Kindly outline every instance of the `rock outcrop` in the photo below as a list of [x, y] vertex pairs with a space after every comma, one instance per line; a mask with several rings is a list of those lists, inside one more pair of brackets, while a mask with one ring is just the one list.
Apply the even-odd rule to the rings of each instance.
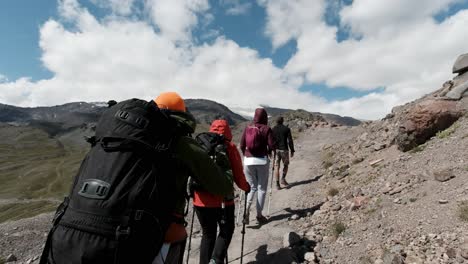
[[401, 151], [407, 151], [419, 145], [424, 143], [438, 132], [443, 130], [451, 126], [462, 115], [462, 111], [458, 109], [456, 103], [453, 101], [437, 100], [428, 100], [420, 103], [409, 109], [409, 110], [402, 120], [395, 141]]

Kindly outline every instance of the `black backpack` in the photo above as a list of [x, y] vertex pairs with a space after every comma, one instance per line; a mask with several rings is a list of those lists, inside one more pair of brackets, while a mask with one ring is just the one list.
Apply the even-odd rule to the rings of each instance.
[[[227, 150], [226, 143], [224, 135], [219, 134], [212, 132], [202, 132], [195, 137], [195, 139], [199, 144], [205, 151], [215, 162], [219, 166], [225, 171], [231, 170], [231, 165], [224, 162], [220, 160], [218, 162], [217, 158], [218, 154], [227, 155]], [[190, 196], [193, 197], [193, 191], [203, 191], [203, 187], [192, 178], [191, 179], [189, 184], [190, 192]], [[229, 176], [232, 177], [232, 175]]]
[[215, 159], [217, 151], [218, 152], [225, 152], [227, 151], [225, 143], [225, 139], [224, 135], [219, 134], [212, 132], [202, 132], [195, 137], [196, 140], [200, 145], [208, 154], [208, 155], [214, 159]]
[[71, 192], [57, 210], [40, 263], [97, 263], [101, 264], [114, 263], [151, 263], [158, 253], [164, 241], [164, 236], [173, 217], [175, 202], [174, 192], [176, 180], [171, 175], [171, 169], [177, 164], [171, 153], [171, 144], [174, 140], [176, 121], [169, 117], [165, 111], [159, 109], [155, 103], [136, 99], [131, 99], [114, 105], [105, 111], [97, 124], [95, 136], [88, 140], [93, 146], [83, 161], [73, 183]]

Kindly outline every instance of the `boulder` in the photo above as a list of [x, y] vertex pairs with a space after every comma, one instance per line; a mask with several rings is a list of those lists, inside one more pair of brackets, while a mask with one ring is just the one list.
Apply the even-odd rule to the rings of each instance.
[[455, 101], [439, 100], [426, 100], [414, 106], [403, 118], [400, 123], [400, 127], [397, 135], [395, 141], [401, 151], [408, 151], [419, 145], [424, 143], [438, 132], [443, 130], [449, 127], [461, 117], [463, 113], [462, 111], [458, 109]]
[[460, 100], [465, 94], [468, 90], [468, 81], [465, 81], [465, 82], [451, 89], [445, 96], [450, 99], [456, 100]]
[[453, 66], [452, 72], [460, 74], [465, 72], [468, 71], [468, 53], [464, 54], [463, 54], [458, 57]]

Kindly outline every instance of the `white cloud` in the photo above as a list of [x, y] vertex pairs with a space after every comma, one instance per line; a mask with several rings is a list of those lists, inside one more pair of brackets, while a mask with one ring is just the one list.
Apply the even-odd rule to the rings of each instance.
[[[353, 33], [362, 36], [360, 40], [351, 39], [338, 43], [336, 39], [337, 28], [326, 25], [323, 18], [327, 5], [324, 0], [258, 0], [268, 13], [266, 31], [276, 49], [292, 39], [297, 40], [297, 51], [284, 68], [277, 68], [269, 58], [261, 58], [255, 49], [243, 47], [215, 32], [209, 37], [215, 41], [200, 45], [193, 40], [192, 31], [195, 27], [204, 27], [213, 21], [208, 0], [145, 0], [145, 9], [149, 12], [151, 20], [111, 16], [98, 20], [75, 0], [61, 0], [59, 5], [61, 20], [50, 19], [40, 28], [40, 43], [43, 65], [54, 74], [51, 79], [36, 81], [24, 78], [13, 81], [0, 81], [0, 102], [24, 106], [50, 105], [76, 101], [105, 101], [111, 99], [120, 100], [135, 97], [149, 99], [166, 90], [176, 90], [187, 98], [207, 98], [238, 108], [248, 108], [263, 104], [287, 108], [301, 108], [316, 111], [329, 112], [369, 119], [383, 117], [394, 106], [418, 97], [439, 87], [450, 75], [451, 65], [459, 54], [465, 52], [468, 33], [464, 28], [468, 21], [468, 11], [462, 11], [438, 24], [432, 19], [432, 15], [446, 8], [450, 1], [445, 1], [443, 6], [432, 0], [418, 18], [400, 18], [407, 16], [403, 7], [393, 7], [389, 17], [362, 18], [358, 15], [364, 2], [357, 0], [337, 14]], [[304, 83], [323, 82], [331, 86], [346, 86], [358, 90], [369, 90], [379, 87], [385, 87], [384, 93], [372, 93], [363, 97], [340, 101], [329, 101], [299, 90]], [[380, 6], [370, 5], [366, 13], [379, 12]], [[114, 13], [127, 14], [124, 7], [121, 11], [111, 7]], [[380, 27], [367, 25], [371, 20]]]
[[292, 39], [300, 36], [304, 28], [312, 27], [321, 22], [321, 19], [325, 6], [324, 0], [316, 0], [312, 1], [306, 0], [258, 0], [258, 3], [266, 8], [267, 16], [266, 35], [272, 39], [272, 43], [275, 49], [276, 48], [283, 45]]
[[0, 85], [1, 90], [0, 101], [23, 106], [60, 104], [75, 101], [103, 101], [111, 99], [120, 100], [135, 97], [150, 99], [165, 90], [178, 90], [185, 98], [205, 98], [215, 100], [233, 106], [255, 106], [261, 104], [272, 104], [282, 107], [305, 107], [311, 104], [321, 104], [322, 100], [298, 91], [302, 78], [286, 76], [282, 69], [275, 67], [270, 59], [261, 59], [255, 50], [241, 47], [233, 41], [219, 36], [213, 43], [199, 46], [191, 45], [178, 45], [178, 41], [163, 32], [156, 32], [151, 24], [139, 21], [120, 19], [106, 19], [100, 22], [73, 1], [66, 1], [62, 7], [62, 16], [74, 22], [75, 28], [70, 30], [56, 20], [49, 20], [40, 29], [40, 46], [43, 51], [42, 62], [55, 75], [52, 79], [35, 82], [25, 79]]
[[226, 14], [231, 15], [240, 15], [247, 14], [250, 10], [252, 7], [252, 3], [248, 1], [236, 0], [221, 0], [220, 2], [222, 6], [226, 7]]
[[[454, 61], [459, 54], [466, 52], [468, 33], [466, 26], [468, 22], [468, 10], [461, 11], [441, 23], [434, 21], [433, 15], [444, 10], [455, 1], [445, 0], [418, 1], [390, 0], [356, 0], [340, 12], [342, 23], [348, 27], [352, 33], [360, 36], [359, 40], [351, 39], [338, 43], [336, 39], [337, 28], [324, 23], [325, 1], [299, 1], [263, 0], [269, 15], [266, 33], [270, 36], [273, 46], [282, 45], [293, 37], [297, 42], [297, 52], [286, 65], [285, 70], [288, 74], [305, 75], [308, 83], [325, 83], [330, 86], [344, 86], [359, 90], [371, 90], [377, 87], [386, 87], [382, 94], [371, 94], [362, 98], [355, 98], [344, 101], [332, 102], [323, 107], [329, 111], [342, 114], [346, 113], [364, 118], [372, 118], [381, 117], [394, 106], [414, 99], [437, 89], [446, 80], [451, 77], [450, 70]], [[312, 8], [316, 8], [310, 17], [304, 17], [304, 11]], [[279, 3], [287, 6], [279, 9]]]
[[132, 8], [135, 1], [136, 0], [91, 0], [91, 2], [101, 7], [111, 9], [114, 14], [121, 15], [128, 15], [132, 13]]
[[417, 25], [431, 19], [432, 16], [448, 8], [449, 4], [456, 2], [460, 2], [460, 0], [414, 0], [410, 1], [404, 0], [355, 0], [352, 5], [345, 7], [341, 12], [342, 22], [350, 26], [355, 34], [362, 34], [366, 36], [388, 36], [392, 34], [399, 34], [406, 31], [405, 27], [409, 25]]
[[197, 25], [198, 19], [197, 15], [209, 9], [209, 5], [208, 0], [146, 0], [146, 4], [150, 12], [150, 14], [154, 23], [160, 30], [161, 34], [173, 41], [191, 41], [191, 33], [190, 29], [194, 26]]

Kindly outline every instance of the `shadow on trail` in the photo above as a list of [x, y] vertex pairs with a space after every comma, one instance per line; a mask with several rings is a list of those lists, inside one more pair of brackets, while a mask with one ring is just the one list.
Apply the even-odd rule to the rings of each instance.
[[269, 223], [275, 221], [277, 221], [289, 218], [293, 215], [299, 215], [299, 217], [303, 217], [307, 216], [308, 213], [312, 214], [316, 211], [319, 210], [324, 203], [323, 202], [309, 208], [299, 209], [292, 209], [288, 207], [289, 208], [282, 209], [288, 213], [285, 213], [271, 216], [268, 220]]
[[[297, 258], [293, 251], [288, 248], [282, 248], [275, 252], [268, 254], [266, 243], [265, 245], [258, 246], [258, 248], [248, 252], [244, 254], [244, 259], [248, 255], [252, 254], [256, 252], [255, 261], [246, 262], [249, 264], [258, 263], [263, 263], [267, 264], [272, 263], [274, 264], [277, 263], [279, 264], [297, 262]], [[237, 257], [237, 258], [229, 260], [229, 263], [237, 263], [241, 257]]]
[[249, 264], [258, 263], [279, 263], [277, 264], [284, 263], [291, 263], [297, 261], [297, 259], [294, 253], [291, 249], [287, 248], [283, 248], [278, 250], [278, 251], [268, 254], [267, 245], [262, 245], [257, 248], [257, 252], [255, 257], [255, 261], [251, 261], [247, 263]]
[[289, 185], [288, 187], [284, 187], [281, 189], [289, 189], [296, 186], [302, 185], [309, 184], [313, 182], [317, 181], [324, 175], [322, 174], [320, 175], [314, 177], [314, 178], [306, 180], [298, 181], [289, 183]]
[[[312, 214], [321, 208], [321, 206], [325, 203], [323, 202], [309, 208], [301, 209], [293, 209], [289, 208], [289, 207], [279, 211], [275, 212], [274, 215], [270, 216], [267, 223], [259, 224], [251, 224], [247, 226], [246, 227], [246, 228], [251, 229], [260, 229], [263, 225], [267, 225], [273, 222], [278, 221], [285, 219], [287, 219], [294, 215], [298, 215], [301, 218], [307, 216], [308, 213]], [[286, 213], [280, 214], [275, 214], [281, 212], [286, 210]]]

